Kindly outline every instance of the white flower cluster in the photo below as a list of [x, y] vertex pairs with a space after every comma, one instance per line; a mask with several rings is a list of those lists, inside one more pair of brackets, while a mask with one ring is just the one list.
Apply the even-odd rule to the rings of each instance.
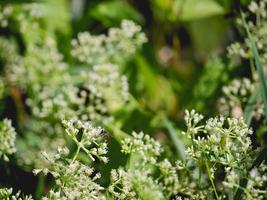
[[[132, 137], [126, 138], [122, 141], [122, 148], [121, 152], [129, 155], [130, 163], [133, 166], [125, 169], [121, 168], [111, 171], [111, 183], [108, 190], [113, 196], [119, 199], [162, 199], [169, 198], [173, 194], [177, 192], [178, 178], [177, 172], [172, 165], [167, 159], [161, 162], [157, 161], [162, 152], [162, 148], [159, 142], [156, 141], [148, 135], [141, 132], [140, 134], [133, 132]], [[157, 168], [161, 173], [160, 178], [154, 179], [154, 168]], [[146, 185], [146, 187], [142, 186]]]
[[[255, 1], [251, 1], [251, 2], [248, 8], [252, 15], [256, 18], [255, 22], [253, 22], [253, 20], [248, 21], [248, 26], [251, 33], [258, 49], [261, 55], [262, 62], [267, 65], [267, 53], [266, 49], [267, 45], [266, 39], [267, 33], [265, 29], [266, 28], [267, 16], [267, 2], [266, 0], [262, 0], [258, 3]], [[230, 56], [234, 55], [238, 55], [244, 58], [251, 58], [252, 54], [250, 48], [250, 43], [248, 39], [245, 39], [245, 43], [233, 43], [228, 49], [229, 54]], [[242, 24], [242, 22], [239, 18], [238, 23]]]
[[[198, 170], [202, 170], [198, 162], [203, 162], [206, 169], [207, 176], [202, 174], [203, 178], [198, 180], [204, 185], [203, 182], [206, 178], [206, 184], [210, 181], [212, 185], [211, 190], [215, 193], [216, 199], [220, 198], [218, 191], [223, 192], [221, 197], [225, 198], [224, 194], [228, 194], [237, 191], [241, 178], [246, 176], [248, 180], [248, 184], [246, 188], [242, 188], [245, 192], [245, 199], [264, 199], [266, 192], [262, 190], [267, 181], [265, 164], [262, 164], [259, 168], [255, 168], [250, 171], [251, 164], [253, 159], [253, 149], [252, 151], [250, 136], [252, 132], [244, 122], [242, 118], [226, 118], [222, 116], [208, 119], [204, 124], [200, 123], [203, 117], [193, 111], [186, 111], [186, 115], [185, 118], [187, 126], [187, 132], [183, 133], [191, 140], [192, 144], [186, 151], [186, 159], [188, 164], [183, 166], [178, 168], [182, 170], [187, 169], [190, 162], [191, 164], [193, 159], [201, 169]], [[222, 183], [224, 187], [216, 187], [214, 183], [216, 179], [216, 174], [221, 169], [225, 169], [225, 177]], [[199, 171], [198, 173], [204, 173]]]
[[[47, 88], [48, 93], [55, 95], [57, 90], [59, 90], [60, 86], [67, 83], [69, 81], [68, 66], [63, 61], [63, 56], [58, 51], [54, 40], [50, 38], [46, 38], [43, 46], [32, 45], [28, 46], [24, 56], [19, 56], [16, 51], [14, 55], [15, 59], [6, 65], [6, 74], [7, 84], [14, 86], [18, 89], [21, 89], [22, 93], [26, 95], [26, 103], [30, 107], [30, 111], [33, 115], [33, 117], [29, 117], [26, 123], [22, 125], [23, 130], [28, 133], [23, 138], [19, 138], [18, 143], [18, 151], [17, 155], [18, 161], [22, 166], [28, 167], [32, 165], [39, 166], [42, 162], [39, 155], [39, 151], [47, 148], [53, 151], [59, 145], [66, 141], [62, 138], [62, 127], [60, 131], [59, 122], [55, 122], [54, 118], [38, 120], [41, 116], [38, 111], [40, 106], [42, 106], [49, 97], [46, 92], [41, 92]], [[48, 117], [47, 115], [42, 117]]]
[[127, 101], [129, 96], [127, 78], [119, 73], [118, 65], [108, 64], [95, 65], [92, 70], [88, 72], [82, 72], [79, 78], [82, 83], [78, 86], [68, 83], [60, 88], [53, 90], [50, 86], [40, 87], [34, 87], [34, 93], [39, 95], [38, 97], [27, 100], [27, 104], [32, 108], [32, 111], [35, 116], [42, 119], [47, 118], [59, 120], [69, 118], [78, 117], [83, 120], [90, 120], [96, 122], [101, 122], [103, 123], [110, 122], [114, 119], [110, 115], [110, 113], [119, 110]]
[[[168, 199], [181, 196], [186, 199], [206, 199], [213, 192], [206, 180], [204, 185], [202, 180], [201, 184], [202, 188], [196, 184], [197, 180], [195, 177], [195, 169], [193, 165], [188, 163], [190, 159], [184, 162], [179, 160], [174, 164], [166, 158], [160, 162], [159, 158], [161, 157], [162, 148], [157, 141], [142, 133], [138, 134], [133, 132], [133, 137], [126, 138], [122, 142], [122, 152], [128, 154], [129, 154], [129, 166], [126, 168], [121, 168], [111, 171], [111, 181], [108, 192], [118, 199]], [[195, 118], [192, 121], [198, 122], [200, 120]], [[198, 115], [201, 119], [201, 115], [194, 113]]]
[[129, 175], [124, 169], [120, 168], [116, 170], [114, 168], [111, 172], [111, 183], [109, 186], [108, 191], [117, 198], [120, 199], [125, 199], [129, 198], [131, 199], [135, 199], [136, 195], [133, 184]]
[[179, 170], [181, 170], [181, 169], [178, 164], [179, 161], [177, 161], [176, 166], [172, 165], [172, 164], [169, 160], [165, 158], [165, 159], [157, 164], [163, 178], [162, 179], [162, 185], [161, 187], [166, 191], [168, 195], [173, 194], [174, 194], [181, 189], [181, 186], [182, 184], [179, 177]]
[[16, 56], [17, 51], [16, 47], [14, 43], [14, 41], [4, 38], [0, 37], [0, 50], [1, 48], [0, 55], [0, 59], [3, 64], [4, 65], [8, 65], [8, 66], [13, 64], [16, 60], [17, 58], [17, 54]]
[[[108, 110], [112, 111], [117, 109], [117, 107], [121, 107], [129, 98], [128, 85], [127, 79], [125, 75], [120, 75], [118, 66], [113, 64], [100, 64], [93, 66], [92, 70], [88, 74], [84, 74], [80, 75], [85, 79], [83, 86], [90, 92], [89, 96], [89, 100], [95, 101], [93, 100], [99, 98], [104, 100], [104, 103]], [[102, 110], [98, 106], [97, 109]], [[116, 93], [113, 91], [117, 91]]]
[[13, 11], [12, 7], [8, 5], [9, 6], [4, 6], [0, 5], [0, 27], [3, 27], [4, 28], [8, 26], [8, 20], [12, 15]]
[[[251, 150], [251, 141], [249, 137], [253, 132], [247, 127], [242, 118], [226, 118], [222, 116], [214, 118], [210, 118], [204, 125], [198, 125], [201, 119], [198, 114], [194, 114], [194, 111], [188, 112], [187, 110], [185, 118], [187, 123], [188, 131], [185, 133], [192, 141], [193, 145], [186, 150], [187, 155], [197, 160], [203, 158], [201, 157], [206, 157], [210, 162], [219, 163], [225, 166], [234, 167], [240, 167], [243, 161]], [[191, 121], [198, 122], [196, 123], [188, 123]]]
[[39, 6], [39, 4], [35, 3], [26, 3], [22, 5], [11, 4], [1, 5], [0, 6], [0, 27], [6, 28], [11, 23], [17, 22], [19, 26], [19, 30], [23, 33], [25, 33], [30, 30], [35, 30], [33, 29], [39, 28], [39, 23], [36, 21], [39, 19], [43, 16], [42, 12]]
[[121, 200], [124, 199], [161, 199], [179, 198], [186, 199], [225, 199], [227, 194], [235, 193], [239, 187], [240, 181], [242, 177], [246, 177], [248, 181], [246, 188], [241, 188], [245, 191], [244, 196], [245, 199], [264, 199], [265, 192], [264, 188], [267, 181], [266, 171], [267, 167], [263, 164], [256, 168], [250, 169], [253, 158], [254, 158], [250, 140], [251, 131], [243, 121], [242, 119], [218, 117], [208, 119], [205, 123], [202, 123], [203, 116], [193, 111], [186, 111], [185, 119], [188, 130], [185, 133], [191, 141], [191, 145], [186, 152], [186, 156], [184, 160], [177, 160], [175, 163], [166, 158], [160, 161], [162, 149], [159, 143], [149, 136], [142, 133], [135, 133], [122, 141], [122, 148], [121, 152], [129, 155], [129, 161], [125, 168], [121, 167], [111, 170], [110, 185], [106, 188], [100, 185], [97, 181], [101, 176], [96, 170], [90, 166], [83, 164], [79, 157], [80, 153], [85, 153], [93, 162], [97, 159], [106, 163], [107, 145], [103, 138], [103, 129], [93, 127], [91, 123], [73, 119], [63, 121], [66, 133], [76, 145], [76, 152], [70, 153], [69, 149], [65, 147], [58, 149], [56, 153], [42, 153], [48, 163], [48, 167], [34, 170], [35, 175], [41, 172], [45, 174], [50, 173], [55, 179], [56, 186], [42, 200], [46, 200], [91, 199], [101, 199], [112, 198]]
[[153, 164], [156, 164], [156, 157], [159, 156], [162, 151], [160, 143], [156, 141], [148, 135], [141, 132], [139, 134], [135, 132], [133, 132], [133, 138], [127, 138], [122, 141], [122, 152], [126, 154], [136, 154], [140, 155], [142, 159], [146, 162], [149, 162]]
[[[239, 80], [234, 80], [227, 86], [223, 87], [223, 97], [219, 99], [218, 106], [220, 112], [227, 116], [238, 117], [242, 116], [245, 110], [246, 105], [248, 105], [249, 98], [256, 94], [255, 89], [256, 91], [258, 86], [259, 80], [257, 72], [256, 74], [256, 69], [253, 63], [253, 55], [251, 50], [251, 46], [249, 38], [245, 38], [244, 43], [237, 42], [233, 44], [228, 47], [228, 52], [230, 57], [236, 56], [236, 55], [242, 58], [249, 59], [251, 64], [252, 81], [246, 78]], [[251, 1], [248, 7], [249, 12], [244, 14], [248, 29], [251, 34], [256, 45], [256, 47], [260, 55], [261, 62], [263, 65], [263, 69], [267, 75], [267, 45], [266, 38], [267, 34], [266, 30], [267, 16], [267, 0], [263, 0], [261, 1]], [[258, 121], [260, 120], [263, 115], [263, 103], [261, 99], [255, 97], [256, 99], [254, 103], [255, 105], [252, 112], [252, 117]], [[243, 19], [238, 19], [238, 24], [244, 28]]]
[[[56, 198], [59, 199], [67, 199], [65, 200], [74, 199], [103, 199], [103, 195], [100, 194], [103, 189], [100, 185], [95, 182], [96, 180], [100, 178], [100, 174], [93, 175], [94, 170], [91, 168], [77, 161], [67, 164], [69, 163], [60, 162], [56, 160], [52, 160], [50, 164], [50, 169], [43, 169], [42, 171], [46, 176], [46, 173], [51, 173], [54, 178], [55, 178], [58, 192], [50, 192], [47, 197], [42, 197], [43, 200]], [[40, 171], [36, 171], [36, 173]]]
[[[78, 147], [77, 153], [80, 149], [84, 151], [93, 161], [95, 161], [95, 157], [104, 162], [105, 163], [109, 162], [108, 161], [107, 157], [105, 156], [107, 152], [107, 143], [103, 142], [103, 133], [102, 135], [103, 129], [99, 127], [97, 128], [93, 127], [91, 123], [72, 119], [67, 121], [63, 119], [63, 123], [66, 128], [65, 130], [67, 134], [71, 137]], [[78, 132], [79, 134], [80, 139], [78, 141]]]
[[[241, 79], [235, 79], [226, 86], [223, 87], [222, 92], [223, 90], [223, 95], [218, 101], [218, 108], [220, 112], [221, 113], [226, 116], [239, 117], [243, 116], [244, 111], [247, 104], [251, 95], [256, 88], [256, 87], [255, 83], [252, 83], [249, 78], [245, 78]], [[261, 100], [259, 99], [257, 103], [257, 106], [255, 111], [254, 112], [254, 116], [258, 118], [263, 114], [263, 105]]]
[[69, 157], [69, 149], [65, 147], [61, 148], [58, 148], [57, 153], [50, 154], [43, 152], [44, 157], [48, 163], [48, 167], [41, 169], [35, 169], [33, 172], [36, 174], [43, 172], [45, 175], [49, 173], [54, 177], [56, 182], [57, 188], [57, 192], [51, 191], [46, 198], [45, 196], [43, 199], [54, 199], [58, 196], [58, 199], [102, 199], [104, 198], [101, 192], [104, 188], [97, 184], [96, 180], [102, 176], [98, 173], [94, 174], [94, 169], [88, 166], [77, 160], [77, 157], [81, 151], [85, 152], [94, 162], [96, 158], [104, 162], [108, 161], [105, 155], [107, 152], [107, 144], [103, 142], [102, 129], [98, 128], [94, 128], [89, 122], [84, 122], [77, 120], [72, 119], [68, 121], [62, 121], [66, 128], [65, 131], [71, 138], [77, 146], [77, 150], [75, 154], [70, 160]]
[[19, 191], [15, 194], [14, 195], [12, 194], [13, 190], [12, 188], [1, 188], [0, 191], [0, 199], [7, 200], [33, 200], [33, 198], [29, 195], [24, 196], [26, 195], [23, 195], [21, 197], [21, 192]]
[[[256, 167], [252, 169], [247, 177], [248, 182], [246, 188], [242, 188], [245, 190], [245, 198], [250, 200], [257, 199], [261, 200], [266, 198], [267, 193], [265, 187], [267, 183], [267, 179], [266, 172], [267, 167], [266, 164], [261, 164], [260, 166], [256, 168]], [[234, 169], [230, 168], [225, 168], [226, 173], [226, 177], [224, 181], [223, 180], [223, 185], [228, 189], [236, 189], [239, 183], [239, 178], [245, 175], [244, 172], [242, 174], [241, 170]]]
[[68, 81], [69, 81], [69, 76], [67, 73], [68, 66], [63, 62], [63, 56], [58, 51], [56, 47], [55, 41], [51, 38], [47, 38], [44, 45], [40, 47], [36, 45], [29, 46], [26, 55], [17, 59], [16, 63], [8, 67], [7, 75], [10, 82], [16, 84], [24, 89], [32, 92], [36, 92], [40, 87], [44, 86], [57, 86]]
[[[106, 162], [107, 145], [103, 140], [103, 129], [92, 127], [91, 123], [73, 119], [71, 120], [64, 120], [63, 123], [66, 129], [66, 134], [73, 140], [77, 148], [75, 155], [70, 155], [69, 150], [67, 147], [59, 148], [57, 152], [50, 154], [43, 152], [43, 155], [48, 163], [47, 168], [37, 169], [33, 171], [36, 175], [41, 172], [45, 174], [45, 175], [49, 173], [55, 178], [56, 187], [48, 193], [46, 197], [43, 197], [43, 200], [47, 200], [60, 199], [64, 200], [71, 199], [106, 199], [105, 194], [105, 188], [98, 184], [97, 181], [101, 176], [99, 173], [95, 173], [93, 168], [84, 164], [78, 160], [78, 155], [82, 152], [86, 153], [93, 162], [96, 158], [101, 161]], [[106, 190], [112, 197], [119, 199], [138, 199], [142, 198], [149, 199], [164, 199], [164, 194], [161, 188], [161, 184], [156, 181], [152, 175], [152, 171], [144, 168], [146, 164], [141, 162], [136, 164], [136, 168], [126, 170], [121, 168], [112, 170], [111, 175], [111, 181], [110, 185]], [[134, 136], [131, 141], [125, 141], [125, 148], [121, 151], [129, 153], [132, 151], [131, 156], [137, 154], [147, 156], [159, 156], [160, 152], [160, 145], [154, 140], [146, 135], [133, 133]], [[129, 147], [130, 143], [134, 144]], [[156, 165], [155, 161], [151, 162]], [[143, 169], [139, 168], [143, 165]], [[145, 142], [142, 143], [143, 138]], [[143, 187], [145, 185], [148, 187]]]
[[120, 28], [110, 28], [107, 35], [94, 36], [87, 32], [81, 33], [77, 36], [79, 37], [71, 42], [73, 47], [72, 52], [73, 57], [77, 58], [80, 62], [84, 62], [91, 65], [113, 62], [119, 61], [122, 57], [128, 57], [134, 53], [141, 45], [147, 41], [145, 34], [141, 32], [141, 27], [133, 22], [128, 20], [123, 20]]
[[250, 199], [265, 199], [267, 194], [265, 187], [267, 182], [267, 177], [266, 172], [267, 168], [266, 164], [262, 164], [258, 167], [256, 167], [251, 170], [249, 174], [248, 181], [248, 183], [246, 189], [251, 195]]
[[111, 173], [111, 182], [108, 191], [113, 197], [120, 200], [129, 199], [135, 200], [142, 199], [157, 199], [162, 200], [164, 199], [164, 195], [161, 188], [160, 184], [159, 184], [155, 181], [151, 175], [150, 171], [148, 169], [144, 170], [136, 169], [137, 170], [131, 169], [126, 171], [123, 169], [119, 168], [118, 170], [112, 170]]
[[6, 119], [4, 119], [4, 120], [0, 122], [0, 158], [2, 158], [6, 161], [9, 161], [8, 156], [16, 152], [15, 144], [16, 134], [15, 129], [12, 127], [11, 122], [10, 120]]
[[[88, 69], [81, 70], [79, 74], [72, 73], [72, 69], [63, 61], [63, 56], [58, 52], [55, 41], [51, 37], [46, 37], [43, 44], [39, 45], [33, 44], [28, 46], [24, 56], [20, 56], [15, 52], [16, 57], [6, 67], [6, 73], [8, 84], [16, 86], [21, 89], [26, 96], [26, 106], [29, 106], [30, 113], [33, 117], [28, 120], [30, 122], [37, 122], [41, 126], [39, 129], [25, 124], [25, 131], [35, 134], [34, 138], [40, 138], [41, 142], [34, 143], [26, 141], [20, 145], [19, 159], [21, 164], [26, 163], [29, 167], [31, 158], [36, 158], [33, 153], [27, 150], [26, 146], [29, 145], [34, 148], [36, 153], [48, 145], [53, 151], [55, 144], [61, 144], [62, 138], [61, 130], [58, 128], [62, 119], [70, 119], [74, 117], [84, 120], [90, 120], [96, 123], [105, 124], [113, 121], [112, 113], [117, 111], [123, 107], [128, 100], [129, 96], [127, 77], [121, 74], [117, 65], [108, 63], [95, 65]], [[33, 159], [34, 165], [41, 162], [37, 159]], [[30, 137], [25, 139], [33, 140]]]

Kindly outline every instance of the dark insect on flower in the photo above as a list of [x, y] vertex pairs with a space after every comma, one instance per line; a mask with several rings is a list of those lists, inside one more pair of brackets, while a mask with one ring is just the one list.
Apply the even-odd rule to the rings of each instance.
[[103, 138], [107, 139], [111, 138], [111, 134], [107, 131], [104, 129], [102, 129], [100, 133], [103, 137]]

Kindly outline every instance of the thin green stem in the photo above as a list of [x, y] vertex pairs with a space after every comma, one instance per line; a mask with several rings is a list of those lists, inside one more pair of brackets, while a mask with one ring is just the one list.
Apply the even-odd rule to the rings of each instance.
[[208, 175], [210, 181], [212, 185], [215, 195], [217, 200], [219, 200], [219, 198], [215, 185], [211, 176], [210, 169], [207, 161], [205, 158], [205, 163]]
[[71, 162], [71, 164], [75, 161], [80, 151], [81, 147], [79, 144], [78, 147], [74, 156]]

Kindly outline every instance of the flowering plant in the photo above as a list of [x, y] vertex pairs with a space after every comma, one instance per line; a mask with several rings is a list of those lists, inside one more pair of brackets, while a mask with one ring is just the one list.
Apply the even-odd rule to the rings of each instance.
[[[229, 46], [226, 61], [218, 57], [212, 64], [219, 64], [221, 69], [227, 68], [224, 62], [229, 62], [235, 69], [248, 59], [250, 75], [230, 79], [236, 74], [231, 69], [223, 73], [222, 86], [222, 95], [214, 89], [210, 91], [204, 87], [204, 97], [215, 96], [214, 107], [199, 114], [195, 109], [187, 110], [183, 107], [197, 107], [205, 102], [184, 104], [184, 99], [198, 94], [198, 87], [194, 87], [194, 94], [188, 94], [188, 87], [177, 81], [176, 71], [185, 61], [181, 61], [170, 70], [167, 64], [181, 59], [174, 56], [182, 45], [177, 40], [180, 30], [172, 36], [167, 37], [175, 48], [161, 47], [158, 59], [150, 43], [144, 46], [148, 41], [147, 37], [154, 39], [154, 34], [145, 34], [137, 23], [139, 14], [134, 20], [120, 19], [120, 24], [109, 25], [109, 20], [103, 20], [99, 14], [111, 5], [117, 8], [125, 3], [114, 1], [92, 6], [95, 10], [89, 10], [87, 14], [98, 19], [90, 25], [98, 27], [89, 32], [75, 25], [84, 23], [75, 21], [76, 14], [57, 23], [53, 17], [69, 16], [64, 11], [66, 1], [48, 1], [29, 3], [0, 3], [0, 160], [0, 192], [0, 199], [9, 200], [29, 200], [33, 199], [52, 200], [87, 200], [96, 199], [119, 200], [152, 200], [156, 199], [199, 200], [214, 199], [218, 200], [267, 199], [267, 181], [266, 148], [264, 142], [267, 115], [266, 50], [266, 16], [267, 0], [251, 2], [238, 21], [239, 26], [247, 32], [244, 42], [236, 42]], [[221, 75], [209, 63], [201, 76], [199, 83], [209, 83]], [[172, 12], [176, 13], [176, 8], [186, 9], [189, 4], [176, 3]], [[206, 0], [217, 9], [207, 14], [219, 12], [220, 8], [213, 0]], [[190, 24], [192, 41], [197, 40], [194, 35], [196, 24]], [[15, 181], [21, 176], [30, 177], [21, 185]], [[131, 15], [137, 12], [126, 7], [123, 15]], [[174, 94], [186, 90], [185, 97], [179, 98]], [[62, 5], [61, 15], [51, 8]], [[155, 70], [156, 63], [164, 63], [164, 68]], [[152, 2], [153, 8], [161, 5], [160, 1]], [[72, 23], [73, 36], [67, 31]], [[77, 9], [76, 0], [71, 7]], [[215, 70], [216, 74], [209, 72], [209, 68]], [[89, 7], [95, 3], [83, 3]], [[190, 17], [182, 15], [181, 20]], [[155, 62], [149, 62], [152, 56]], [[65, 36], [61, 30], [68, 32]], [[196, 3], [195, 10], [200, 4]], [[186, 111], [176, 112], [180, 109]], [[182, 75], [189, 73], [184, 71]]]

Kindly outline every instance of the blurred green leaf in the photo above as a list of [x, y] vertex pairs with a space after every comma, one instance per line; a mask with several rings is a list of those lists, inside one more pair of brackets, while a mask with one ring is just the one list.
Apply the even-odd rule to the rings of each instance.
[[65, 57], [69, 56], [70, 43], [62, 42], [63, 41], [70, 41], [71, 37], [71, 26], [70, 24], [71, 18], [69, 6], [69, 2], [66, 0], [46, 0], [41, 2], [42, 8], [41, 6], [43, 14], [44, 12], [45, 18], [44, 17], [45, 22], [46, 30], [48, 30], [52, 35], [53, 33], [58, 42], [58, 47], [61, 52], [64, 53]]
[[226, 39], [225, 34], [226, 36], [227, 23], [225, 19], [219, 16], [217, 17], [207, 18], [195, 21], [190, 22], [187, 26], [189, 32], [192, 39], [194, 51], [195, 51], [197, 58], [202, 60], [205, 59], [213, 53], [219, 50], [220, 50], [220, 48], [224, 49], [224, 44]]
[[247, 4], [251, 2], [253, 0], [241, 0], [242, 5], [243, 4]]
[[173, 142], [177, 152], [178, 152], [180, 159], [184, 160], [185, 156], [185, 148], [183, 142], [178, 135], [178, 134], [171, 122], [165, 117], [164, 116], [163, 122], [168, 131], [170, 135], [171, 140], [172, 138], [172, 142]]
[[218, 3], [216, 1], [212, 0], [186, 0], [182, 1], [178, 0], [177, 1], [183, 2], [177, 5], [182, 7], [179, 7], [181, 8], [176, 10], [180, 11], [178, 14], [179, 19], [183, 21], [189, 21], [204, 18], [219, 15], [223, 15], [225, 12], [224, 8]]
[[264, 140], [266, 137], [267, 129], [267, 125], [263, 125], [259, 127], [257, 131], [256, 129], [256, 134], [258, 142], [259, 141], [264, 141]]
[[44, 21], [45, 19], [46, 29], [47, 30], [53, 32], [58, 31], [62, 32], [66, 34], [70, 33], [70, 12], [68, 6], [68, 1], [64, 0], [59, 0], [55, 1], [51, 0], [41, 1], [41, 12], [43, 12], [45, 16]]
[[174, 22], [181, 21], [192, 21], [196, 20], [210, 17], [215, 16], [222, 15], [226, 12], [227, 6], [228, 4], [223, 3], [223, 4], [218, 3], [216, 0], [151, 0], [151, 3], [153, 7], [153, 13], [156, 18], [161, 21], [166, 21], [166, 20]]
[[47, 29], [51, 31], [58, 31], [63, 32], [66, 34], [70, 33], [70, 12], [69, 8], [68, 1], [64, 0], [55, 0], [57, 1], [51, 0], [44, 0], [46, 1], [42, 1], [41, 5], [42, 11], [43, 12], [45, 16], [44, 21], [45, 19]]
[[149, 61], [143, 56], [139, 54], [136, 57], [137, 66], [138, 66], [140, 71], [138, 72], [139, 80], [142, 84], [140, 87], [142, 95], [141, 94], [141, 99], [146, 106], [152, 110], [156, 112], [159, 112], [159, 110], [163, 111], [170, 114], [170, 113], [174, 111], [176, 107], [176, 98], [170, 83], [165, 77], [159, 75], [156, 71], [152, 70], [152, 65], [150, 65]]
[[123, 19], [130, 19], [140, 24], [142, 24], [144, 20], [143, 21], [142, 15], [141, 15], [132, 7], [125, 1], [122, 1], [119, 0], [115, 1], [108, 1], [99, 3], [97, 6], [90, 9], [89, 14], [90, 15], [96, 19], [100, 21], [106, 26], [110, 26], [115, 24], [119, 24]]
[[217, 57], [208, 60], [208, 61], [204, 67], [200, 76], [194, 87], [193, 92], [193, 97], [189, 107], [197, 109], [200, 112], [212, 112], [211, 108], [215, 108], [214, 103], [216, 103], [217, 102], [213, 100], [217, 98], [217, 97], [220, 92], [220, 89], [219, 89], [227, 77], [227, 73], [226, 68], [222, 60]]

